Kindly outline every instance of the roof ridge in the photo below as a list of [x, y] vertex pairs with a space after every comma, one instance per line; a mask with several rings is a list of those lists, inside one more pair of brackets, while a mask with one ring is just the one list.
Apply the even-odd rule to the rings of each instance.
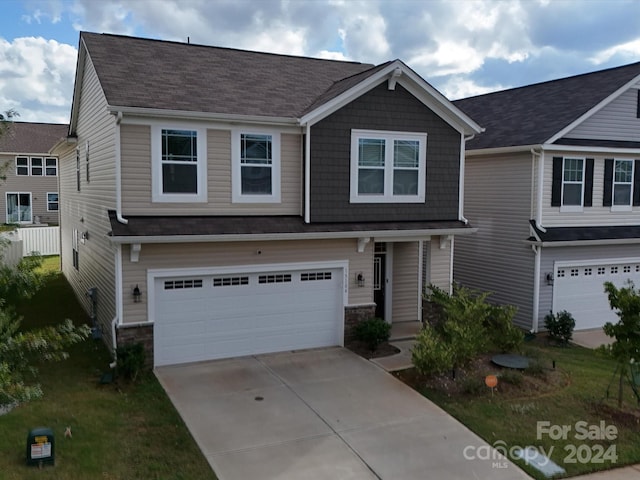
[[158, 39], [127, 35], [108, 33], [100, 33], [85, 31], [81, 31], [80, 35], [90, 35], [112, 37], [170, 44], [188, 47], [194, 47], [247, 53], [259, 55], [283, 57], [324, 62], [330, 62], [346, 64], [361, 65], [369, 65], [376, 66], [373, 64], [349, 60], [327, 59], [308, 56], [267, 52], [256, 50], [252, 50], [233, 47], [228, 47], [213, 45], [208, 45], [190, 42], [186, 43], [175, 40], [170, 40]]

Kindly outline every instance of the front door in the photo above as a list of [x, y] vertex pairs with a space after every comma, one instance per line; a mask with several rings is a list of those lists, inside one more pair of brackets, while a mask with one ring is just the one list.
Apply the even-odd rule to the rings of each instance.
[[376, 305], [375, 316], [382, 319], [385, 319], [385, 307], [386, 285], [386, 247], [385, 243], [375, 243], [374, 264], [374, 301]]

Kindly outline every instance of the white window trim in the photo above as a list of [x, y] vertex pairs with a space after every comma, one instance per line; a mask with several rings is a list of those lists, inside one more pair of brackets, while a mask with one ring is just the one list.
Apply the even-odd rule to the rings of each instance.
[[[45, 169], [45, 157], [35, 156], [31, 157], [30, 156], [29, 165], [29, 174], [30, 176], [39, 177], [44, 177], [46, 172]], [[40, 175], [34, 174], [33, 173], [33, 169], [36, 168], [40, 168], [42, 172]], [[39, 166], [34, 166], [33, 163], [33, 159], [37, 159], [41, 161], [41, 165]]]
[[[57, 177], [58, 175], [58, 158], [56, 157], [44, 157], [44, 171], [43, 176], [53, 177]], [[54, 168], [55, 170], [55, 174], [53, 175], [48, 175], [46, 172], [47, 168]], [[55, 162], [55, 166], [51, 166], [47, 167], [47, 160], [54, 160]]]
[[[281, 203], [281, 132], [271, 130], [239, 129], [233, 129], [231, 137], [232, 169], [232, 203]], [[250, 195], [241, 193], [241, 134], [269, 135], [273, 138], [271, 147], [272, 155], [272, 191], [271, 195]]]
[[[611, 193], [612, 194], [610, 211], [614, 212], [628, 212], [633, 210], [633, 206], [635, 163], [633, 159], [618, 158], [614, 159], [612, 181], [612, 187]], [[620, 161], [631, 162], [632, 167], [631, 174], [631, 182], [616, 182], [615, 177], [615, 163]], [[614, 205], [615, 193], [615, 185], [630, 185], [630, 193], [629, 204], [623, 205]]]
[[[426, 196], [426, 161], [427, 133], [404, 132], [352, 129], [351, 134], [350, 183], [350, 203], [424, 203]], [[359, 171], [358, 158], [359, 152], [358, 141], [362, 138], [384, 139], [386, 143], [385, 148], [385, 195], [358, 195], [358, 175]], [[393, 195], [393, 140], [414, 140], [419, 142], [418, 195]], [[391, 149], [389, 146], [391, 141]]]
[[[19, 155], [15, 157], [15, 168], [16, 168], [15, 172], [16, 176], [30, 176], [30, 158], [27, 156], [23, 156]], [[27, 173], [25, 175], [21, 174], [18, 173], [18, 159], [26, 159], [27, 162], [26, 165], [20, 165], [20, 168], [26, 168]]]
[[[47, 211], [50, 212], [58, 212], [59, 210], [59, 193], [57, 192], [46, 192], [46, 199]], [[58, 200], [55, 202], [50, 202], [49, 200], [49, 196], [50, 194], [54, 194], [58, 195]], [[56, 203], [58, 204], [58, 208], [57, 210], [53, 210], [49, 208], [49, 204], [51, 203]]]
[[[20, 192], [12, 191], [5, 193], [5, 215], [6, 223], [29, 224], [33, 223], [33, 215], [34, 217], [33, 208], [33, 197], [32, 192]], [[27, 193], [29, 196], [29, 202], [31, 211], [30, 220], [26, 221], [10, 222], [8, 208], [8, 195], [18, 195], [22, 195]]]
[[[169, 124], [155, 124], [151, 125], [151, 150], [152, 172], [152, 202], [165, 203], [204, 203], [208, 201], [207, 192], [207, 133], [206, 128], [198, 125], [177, 122]], [[163, 193], [162, 170], [162, 129], [181, 130], [188, 130], [195, 131], [197, 135], [197, 162], [196, 166], [197, 174], [197, 193], [193, 194], [175, 193]]]
[[[560, 212], [583, 212], [584, 206], [585, 175], [586, 173], [586, 161], [585, 157], [575, 157], [563, 157], [562, 170], [562, 180], [561, 203]], [[581, 192], [581, 196], [580, 205], [564, 205], [564, 193], [565, 183], [577, 184], [579, 182], [565, 182], [564, 177], [565, 167], [565, 163], [567, 159], [576, 160], [582, 160], [582, 171]]]

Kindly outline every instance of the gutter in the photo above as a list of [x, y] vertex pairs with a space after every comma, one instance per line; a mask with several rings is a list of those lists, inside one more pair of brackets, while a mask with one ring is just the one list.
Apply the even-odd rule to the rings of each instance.
[[[530, 149], [532, 156], [532, 172], [534, 169], [535, 156], [538, 158], [538, 165], [537, 178], [538, 182], [537, 189], [537, 198], [535, 215], [535, 219], [536, 227], [540, 228], [541, 223], [542, 211], [543, 207], [544, 167], [544, 157], [542, 154], [542, 149], [539, 153], [533, 148]], [[532, 184], [532, 195], [533, 193], [533, 182]], [[543, 228], [540, 230], [544, 232]]]
[[117, 364], [117, 339], [116, 335], [117, 325], [122, 317], [123, 306], [122, 287], [122, 266], [121, 245], [117, 245], [115, 251], [115, 256], [114, 260], [115, 266], [115, 292], [116, 313], [111, 322], [112, 345], [114, 361], [110, 364], [110, 368], [115, 368]]
[[123, 116], [122, 110], [116, 113], [115, 149], [115, 170], [116, 192], [116, 218], [119, 223], [128, 224], [128, 220], [122, 216], [122, 196], [121, 189], [122, 191], [121, 180], [121, 136], [120, 127]]
[[541, 247], [536, 245], [532, 245], [532, 249], [535, 255], [534, 264], [534, 282], [533, 291], [532, 320], [531, 333], [534, 333], [538, 331], [539, 303], [540, 291], [540, 282], [541, 260]]
[[297, 240], [322, 239], [339, 239], [369, 237], [393, 239], [408, 238], [410, 237], [415, 240], [426, 239], [435, 236], [460, 235], [469, 235], [477, 232], [478, 228], [462, 228], [456, 229], [408, 230], [404, 231], [396, 230], [335, 232], [285, 233], [251, 234], [205, 235], [198, 235], [134, 236], [110, 236], [111, 243], [118, 244], [144, 243], [148, 244], [165, 243], [192, 243], [215, 242], [254, 241]]
[[640, 238], [622, 238], [620, 239], [609, 239], [587, 240], [556, 241], [551, 242], [547, 241], [536, 241], [522, 240], [525, 242], [533, 246], [538, 246], [547, 248], [552, 247], [563, 247], [586, 246], [616, 245], [635, 244], [640, 244]]

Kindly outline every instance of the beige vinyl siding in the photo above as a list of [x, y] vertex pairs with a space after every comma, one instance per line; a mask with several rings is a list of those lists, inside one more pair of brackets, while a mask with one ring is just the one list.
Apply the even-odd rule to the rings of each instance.
[[419, 319], [418, 307], [419, 285], [419, 242], [401, 242], [393, 244], [393, 268], [392, 291], [392, 322], [415, 321]]
[[281, 133], [281, 204], [232, 203], [231, 146], [231, 130], [207, 129], [207, 187], [208, 201], [204, 203], [152, 203], [151, 142], [151, 127], [143, 125], [123, 124], [121, 130], [123, 215], [197, 215], [201, 214], [222, 215], [300, 215], [302, 199], [301, 194], [302, 168], [302, 136], [295, 134]]
[[[7, 221], [7, 212], [6, 193], [31, 193], [32, 200], [32, 220], [35, 224], [36, 216], [40, 218], [40, 223], [46, 223], [55, 225], [59, 223], [58, 212], [54, 211], [47, 211], [47, 193], [54, 193], [58, 192], [58, 176], [44, 176], [44, 166], [45, 158], [54, 156], [44, 153], [22, 153], [18, 155], [12, 154], [0, 154], [0, 166], [5, 167], [2, 174], [6, 175], [6, 180], [0, 181], [0, 216], [2, 224]], [[41, 157], [43, 160], [43, 176], [19, 175], [16, 174], [16, 156], [35, 157]]]
[[[612, 211], [611, 207], [603, 207], [604, 176], [604, 158], [629, 159], [634, 161], [635, 157], [626, 155], [590, 154], [578, 153], [574, 154], [562, 153], [555, 153], [547, 151], [544, 156], [544, 180], [542, 225], [546, 227], [599, 226], [607, 226], [637, 224], [637, 218], [640, 211], [640, 206], [633, 207], [627, 211]], [[582, 158], [594, 158], [594, 169], [592, 206], [583, 208], [581, 212], [561, 212], [561, 207], [551, 207], [553, 156], [558, 156]]]
[[612, 260], [638, 257], [640, 250], [640, 246], [636, 245], [609, 245], [577, 247], [565, 247], [543, 248], [542, 252], [540, 273], [541, 277], [540, 290], [539, 316], [538, 319], [539, 328], [544, 329], [544, 317], [551, 311], [553, 302], [553, 285], [548, 285], [546, 281], [546, 274], [554, 272], [554, 263], [560, 261], [589, 261], [602, 259], [608, 262]]
[[[122, 255], [123, 283], [123, 317], [125, 323], [147, 322], [147, 303], [148, 296], [147, 269], [156, 269], [218, 267], [222, 266], [320, 262], [325, 261], [348, 261], [349, 266], [348, 279], [348, 305], [373, 304], [372, 282], [367, 282], [366, 287], [358, 287], [355, 279], [357, 273], [362, 272], [366, 279], [373, 279], [373, 242], [369, 243], [363, 253], [357, 253], [357, 239], [341, 239], [336, 240], [212, 243], [172, 244], [147, 244], [142, 246], [138, 262], [134, 263], [130, 262], [130, 250], [128, 246], [123, 246]], [[143, 294], [141, 303], [134, 303], [131, 292], [137, 284]]]
[[638, 88], [631, 88], [570, 131], [565, 137], [570, 138], [593, 139], [601, 139], [627, 141], [634, 141], [636, 142], [640, 140], [640, 121], [637, 117]]
[[431, 241], [427, 243], [428, 247], [428, 256], [429, 260], [427, 266], [428, 270], [426, 277], [429, 283], [448, 292], [451, 287], [451, 242], [446, 239], [441, 246], [440, 237], [433, 237]]
[[[111, 345], [111, 322], [116, 313], [115, 294], [115, 250], [108, 238], [111, 229], [108, 219], [107, 210], [115, 208], [115, 117], [107, 113], [105, 98], [90, 60], [86, 58], [83, 82], [77, 85], [81, 90], [77, 121], [77, 144], [61, 149], [59, 166], [60, 188], [62, 269], [86, 311], [90, 312], [90, 302], [86, 291], [92, 287], [98, 287], [98, 317], [107, 345]], [[78, 245], [79, 255], [79, 271], [72, 266], [72, 233], [74, 229], [88, 233], [88, 240]], [[81, 192], [76, 189], [76, 146], [80, 148], [81, 170]], [[90, 151], [90, 184], [86, 180], [86, 144], [88, 140]]]
[[533, 309], [533, 290], [534, 254], [525, 241], [529, 236], [529, 223], [531, 208], [531, 154], [527, 152], [490, 158], [467, 157], [465, 175], [465, 215], [472, 225], [480, 230], [474, 235], [456, 237], [454, 256], [454, 281], [475, 290], [494, 292], [490, 299], [497, 303], [515, 305], [519, 308], [514, 322], [523, 327], [530, 328]]

